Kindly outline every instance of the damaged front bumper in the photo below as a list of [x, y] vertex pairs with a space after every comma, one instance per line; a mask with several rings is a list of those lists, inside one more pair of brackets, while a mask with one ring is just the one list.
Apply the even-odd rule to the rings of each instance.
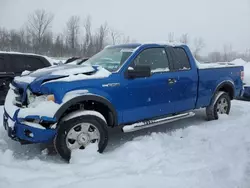
[[10, 117], [6, 111], [4, 111], [4, 115], [3, 122], [4, 127], [8, 134], [8, 136], [14, 140], [18, 141], [23, 144], [34, 143], [48, 143], [52, 141], [56, 134], [56, 129], [44, 129], [33, 127], [29, 125], [25, 124], [29, 122], [21, 122], [17, 119], [15, 120]]
[[[57, 122], [56, 118], [47, 116], [37, 113], [38, 111], [44, 114], [44, 111], [49, 110], [45, 108], [41, 110], [39, 107], [35, 108], [25, 108], [19, 107], [13, 104], [13, 100], [15, 99], [15, 93], [10, 89], [6, 98], [5, 102], [3, 118], [3, 124], [5, 129], [8, 133], [8, 136], [14, 140], [18, 141], [24, 144], [29, 143], [48, 143], [52, 141], [56, 134], [57, 130], [54, 129]], [[25, 115], [28, 111], [30, 115]]]

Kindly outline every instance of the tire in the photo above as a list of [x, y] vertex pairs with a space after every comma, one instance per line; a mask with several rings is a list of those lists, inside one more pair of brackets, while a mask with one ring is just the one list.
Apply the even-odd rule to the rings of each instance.
[[[230, 113], [231, 105], [231, 100], [229, 94], [225, 92], [219, 91], [221, 92], [216, 93], [211, 101], [211, 104], [206, 108], [206, 112], [207, 118], [208, 121], [215, 120], [219, 119], [219, 114], [228, 114]], [[223, 100], [227, 105], [227, 108], [226, 108], [221, 105]], [[223, 105], [225, 106], [224, 103]], [[225, 110], [222, 110], [223, 109]]]
[[[81, 115], [83, 116], [76, 117], [59, 123], [59, 127], [57, 133], [57, 134], [54, 140], [54, 145], [55, 149], [60, 156], [65, 160], [66, 160], [68, 163], [71, 157], [71, 153], [72, 149], [68, 149], [70, 144], [72, 147], [76, 141], [78, 145], [79, 144], [78, 139], [74, 140], [75, 139], [68, 138], [70, 133], [73, 132], [78, 134], [77, 138], [82, 137], [77, 129], [81, 129], [79, 130], [82, 131], [82, 125], [89, 125], [95, 131], [91, 131], [97, 133], [97, 129], [98, 131], [99, 138], [98, 149], [98, 153], [102, 153], [106, 147], [108, 143], [108, 134], [107, 125], [105, 121], [99, 117], [98, 116], [90, 115]], [[93, 140], [90, 141], [90, 137], [86, 136], [88, 137], [82, 136], [85, 137], [83, 140], [88, 140], [90, 145]], [[87, 134], [83, 134], [88, 136], [91, 132], [87, 131]], [[88, 147], [86, 146], [81, 146], [80, 149], [85, 149], [81, 147]], [[73, 141], [73, 145], [71, 145], [72, 141]], [[88, 130], [90, 129], [89, 127]], [[70, 134], [73, 135], [75, 134]]]

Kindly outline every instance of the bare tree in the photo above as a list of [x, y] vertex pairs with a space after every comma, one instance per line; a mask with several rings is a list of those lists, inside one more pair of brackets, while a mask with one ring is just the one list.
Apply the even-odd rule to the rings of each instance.
[[36, 10], [33, 14], [29, 15], [28, 20], [27, 27], [28, 31], [32, 37], [34, 48], [35, 46], [35, 52], [38, 52], [43, 39], [43, 38], [50, 28], [54, 17], [51, 13], [45, 12], [47, 11], [40, 9], [42, 10]]
[[65, 34], [54, 34], [51, 30], [51, 26], [53, 18], [53, 15], [43, 10], [37, 10], [28, 16], [28, 21], [24, 27], [19, 30], [9, 30], [0, 27], [0, 50], [7, 51], [13, 50], [22, 52], [37, 53], [55, 57], [60, 56], [65, 56], [80, 55], [84, 56], [89, 57], [93, 55], [101, 50], [107, 45], [112, 42], [113, 44], [135, 42], [127, 36], [123, 34], [118, 32], [114, 29], [110, 30], [108, 27], [107, 23], [100, 25], [94, 34], [92, 32], [92, 25], [90, 16], [87, 17], [83, 25], [84, 29], [83, 35], [80, 38], [80, 18], [77, 16], [72, 16], [66, 24]]
[[34, 43], [33, 45], [32, 41], [32, 37], [30, 33], [29, 33], [27, 29], [25, 30], [24, 31], [25, 43], [27, 47], [25, 52], [35, 52], [34, 47], [35, 49], [35, 45], [33, 48]]
[[194, 52], [194, 57], [197, 59], [199, 59], [199, 54], [200, 52], [205, 46], [204, 40], [200, 37], [198, 39], [197, 37], [194, 41], [194, 50], [193, 54]]
[[10, 50], [15, 51], [20, 51], [21, 49], [21, 44], [22, 46], [21, 42], [21, 39], [19, 34], [20, 34], [19, 32], [15, 30], [11, 30], [9, 33], [9, 34]]
[[71, 16], [68, 21], [67, 24], [67, 41], [71, 49], [73, 50], [75, 49], [77, 45], [79, 32], [80, 24], [80, 17], [78, 16]]
[[222, 60], [222, 56], [220, 52], [214, 51], [216, 52], [212, 52], [208, 54], [208, 58], [210, 62], [218, 62]]
[[127, 44], [131, 42], [129, 41], [131, 41], [129, 36], [125, 36], [124, 34], [122, 41], [122, 43]]
[[172, 32], [171, 31], [168, 35], [168, 42], [172, 43], [173, 41], [174, 43], [174, 33]]
[[102, 25], [98, 28], [95, 39], [96, 52], [94, 53], [98, 52], [104, 48], [105, 44], [106, 41], [105, 41], [108, 34], [108, 27], [107, 23], [106, 23]]
[[84, 22], [84, 38], [83, 43], [81, 49], [82, 49], [82, 53], [86, 56], [90, 56], [94, 54], [94, 47], [92, 33], [92, 25], [91, 18], [89, 15]]
[[9, 45], [9, 41], [10, 43], [9, 38], [9, 32], [4, 28], [0, 28], [0, 50], [6, 51], [10, 50]]
[[250, 48], [248, 49], [246, 49], [245, 56], [245, 60], [249, 62], [250, 62]]
[[235, 55], [233, 51], [232, 46], [231, 44], [225, 44], [223, 47], [224, 52], [223, 56], [223, 60], [227, 62], [232, 60], [234, 55]]
[[183, 34], [182, 34], [180, 38], [180, 42], [184, 44], [188, 44], [189, 40], [189, 37], [187, 33]]
[[53, 52], [53, 56], [57, 56], [62, 57], [66, 51], [65, 48], [63, 36], [62, 34], [58, 34], [56, 37], [56, 39], [54, 43]]
[[112, 42], [113, 45], [118, 44], [120, 42], [121, 38], [121, 33], [117, 31], [114, 29], [110, 29], [110, 34]]
[[44, 36], [42, 40], [41, 45], [40, 53], [45, 54], [45, 55], [50, 56], [52, 54], [53, 44], [53, 33], [51, 32], [47, 32]]

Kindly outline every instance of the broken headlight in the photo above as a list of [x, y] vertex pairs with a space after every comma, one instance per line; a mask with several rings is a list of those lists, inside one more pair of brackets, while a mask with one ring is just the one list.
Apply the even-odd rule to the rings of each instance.
[[38, 105], [39, 105], [39, 103], [47, 101], [51, 101], [55, 102], [55, 98], [53, 94], [47, 95], [38, 95], [40, 96], [33, 94], [28, 88], [27, 93], [27, 102], [29, 107], [34, 107]]

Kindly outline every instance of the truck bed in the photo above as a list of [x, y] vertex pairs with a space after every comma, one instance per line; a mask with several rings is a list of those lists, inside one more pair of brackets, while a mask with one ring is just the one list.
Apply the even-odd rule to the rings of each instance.
[[197, 94], [198, 95], [197, 99], [196, 108], [204, 107], [209, 105], [212, 97], [215, 92], [218, 88], [222, 82], [228, 82], [233, 84], [235, 89], [234, 93], [234, 97], [239, 96], [242, 89], [242, 86], [241, 73], [244, 69], [243, 66], [239, 66], [226, 64], [225, 65], [217, 64], [212, 64], [208, 65], [204, 64], [198, 64], [198, 70], [197, 68], [199, 78]]

